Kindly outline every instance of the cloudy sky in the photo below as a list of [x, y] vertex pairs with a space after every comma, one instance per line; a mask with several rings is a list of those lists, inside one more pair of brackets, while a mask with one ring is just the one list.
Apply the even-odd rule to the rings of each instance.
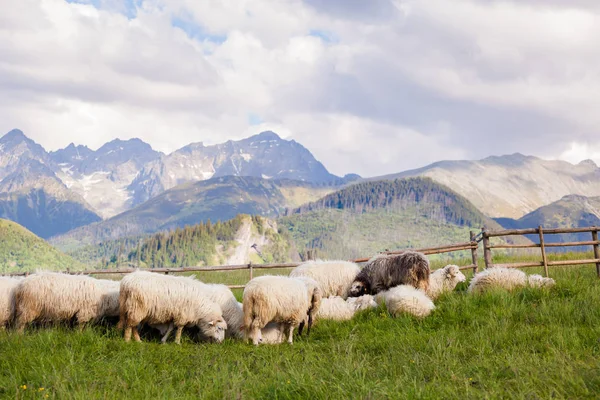
[[577, 162], [590, 157], [600, 163], [600, 2], [594, 0], [103, 0], [0, 0], [0, 133], [19, 128], [50, 151], [73, 142], [95, 148], [116, 137], [139, 137], [166, 153], [191, 142], [220, 143], [269, 129], [305, 145], [334, 173], [356, 172], [366, 177], [396, 172], [442, 159], [471, 159], [516, 152]]

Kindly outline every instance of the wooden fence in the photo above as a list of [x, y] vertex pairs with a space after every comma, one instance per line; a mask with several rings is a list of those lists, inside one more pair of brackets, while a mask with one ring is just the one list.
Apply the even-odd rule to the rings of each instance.
[[[596, 264], [597, 273], [600, 278], [600, 242], [598, 238], [598, 232], [600, 228], [595, 226], [582, 228], [544, 229], [540, 226], [539, 228], [490, 231], [484, 228], [477, 235], [471, 230], [469, 242], [457, 243], [441, 246], [409, 250], [422, 252], [426, 255], [444, 254], [470, 250], [471, 254], [471, 264], [459, 266], [461, 270], [471, 269], [475, 274], [478, 270], [478, 248], [479, 242], [483, 242], [485, 268], [500, 267], [514, 268], [543, 267], [547, 277], [548, 275], [548, 267], [553, 266], [579, 265], [586, 264]], [[155, 268], [143, 269], [151, 272], [167, 274], [189, 272], [206, 272], [244, 270], [249, 270], [249, 281], [253, 278], [254, 270], [259, 269], [293, 268], [301, 263], [286, 263], [258, 264], [248, 263], [250, 264], [195, 267], [167, 268]], [[506, 264], [492, 264], [492, 249], [522, 249], [525, 248], [541, 248], [541, 262], [530, 262]], [[590, 259], [559, 261], [548, 261], [545, 248], [552, 247], [586, 246], [587, 245], [593, 246], [594, 258]], [[545, 243], [544, 235], [554, 234], [583, 233], [590, 232], [592, 241], [553, 243]], [[490, 238], [533, 234], [538, 234], [540, 244], [513, 244], [507, 243], [491, 244]], [[93, 275], [112, 274], [125, 274], [135, 271], [137, 268], [121, 268], [117, 269], [101, 269], [78, 271], [62, 271], [71, 274]], [[381, 254], [400, 254], [408, 250], [400, 250], [392, 251], [386, 250]], [[357, 263], [362, 263], [368, 261], [370, 257], [350, 260]], [[230, 288], [242, 288], [246, 285], [229, 285]], [[12, 276], [26, 275], [29, 273], [12, 273]]]
[[[497, 267], [516, 268], [543, 267], [546, 276], [548, 276], [548, 268], [552, 266], [564, 266], [590, 264], [595, 264], [598, 276], [600, 277], [600, 242], [598, 239], [598, 232], [600, 228], [596, 226], [577, 228], [544, 229], [541, 225], [538, 228], [489, 231], [484, 228], [481, 234], [483, 244], [485, 268]], [[492, 259], [492, 249], [523, 249], [526, 248], [539, 248], [541, 252], [541, 261], [537, 262], [530, 262], [503, 264], [493, 264]], [[567, 247], [573, 247], [576, 246], [593, 246], [594, 258], [588, 259], [557, 261], [549, 261], [546, 252], [546, 248]], [[546, 243], [544, 235], [567, 234], [572, 233], [591, 233], [591, 241], [566, 242], [554, 243]], [[515, 236], [516, 235], [538, 235], [539, 239], [539, 244], [511, 244], [507, 243], [491, 244], [490, 238], [499, 237]]]
[[[259, 264], [247, 263], [249, 264], [194, 267], [166, 268], [154, 268], [142, 269], [151, 272], [169, 274], [189, 272], [205, 272], [224, 271], [249, 270], [249, 280], [253, 279], [253, 270], [261, 269], [294, 268], [301, 263], [285, 263]], [[470, 242], [459, 243], [436, 247], [409, 250], [422, 252], [426, 255], [439, 254], [467, 250], [471, 251], [472, 264], [460, 266], [460, 270], [472, 269], [474, 273], [478, 271], [477, 262], [477, 253], [478, 243], [475, 239]], [[91, 275], [120, 274], [125, 274], [133, 272], [137, 268], [120, 268], [116, 269], [100, 269], [77, 271], [66, 270], [61, 272], [72, 274]], [[360, 263], [368, 261], [371, 257], [361, 258], [349, 261]], [[400, 251], [385, 251], [380, 254], [400, 254], [406, 250]], [[28, 275], [28, 272], [15, 273], [5, 274], [11, 276], [19, 276]], [[228, 285], [229, 288], [244, 288], [246, 285]], [[475, 238], [475, 234], [471, 231], [471, 238]]]

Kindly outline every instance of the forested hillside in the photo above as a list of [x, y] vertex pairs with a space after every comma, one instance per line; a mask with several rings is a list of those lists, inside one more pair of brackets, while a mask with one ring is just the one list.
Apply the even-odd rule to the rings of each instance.
[[320, 256], [326, 258], [351, 258], [369, 256], [386, 249], [418, 248], [467, 241], [470, 229], [479, 229], [484, 225], [492, 229], [501, 227], [495, 222], [483, 215], [466, 199], [446, 187], [427, 178], [413, 178], [388, 181], [366, 182], [359, 183], [328, 195], [319, 200], [287, 212], [286, 216], [279, 219], [280, 224], [286, 226], [301, 251], [308, 249], [317, 249]]

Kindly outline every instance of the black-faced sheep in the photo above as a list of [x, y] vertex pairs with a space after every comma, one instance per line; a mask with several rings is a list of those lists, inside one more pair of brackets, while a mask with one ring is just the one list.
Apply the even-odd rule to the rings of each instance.
[[412, 251], [408, 251], [398, 255], [380, 255], [371, 259], [359, 273], [352, 284], [350, 291], [350, 296], [357, 297], [366, 294], [376, 295], [378, 293], [399, 285], [410, 285], [416, 288], [426, 291], [429, 284], [430, 268], [428, 260], [422, 253]]

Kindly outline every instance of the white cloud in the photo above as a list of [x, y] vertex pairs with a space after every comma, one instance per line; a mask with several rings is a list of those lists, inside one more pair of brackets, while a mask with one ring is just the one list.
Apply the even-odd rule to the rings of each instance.
[[[332, 172], [378, 175], [421, 166], [441, 158], [476, 158], [517, 151], [578, 161], [580, 157], [597, 158], [597, 148], [590, 145], [597, 136], [600, 83], [600, 9], [595, 2], [580, 0], [566, 3], [557, 1], [395, 0], [357, 1], [185, 0], [100, 0], [99, 7], [56, 0], [23, 0], [4, 5], [0, 22], [0, 132], [17, 127], [49, 149], [61, 147], [72, 141], [96, 147], [115, 137], [140, 137], [160, 150], [170, 151], [193, 141], [216, 143], [241, 137], [262, 128], [270, 128], [307, 146]], [[265, 122], [253, 126], [249, 114]]]
[[600, 145], [597, 144], [581, 143], [574, 142], [570, 144], [570, 148], [561, 154], [560, 158], [575, 164], [585, 160], [591, 160], [600, 166]]

